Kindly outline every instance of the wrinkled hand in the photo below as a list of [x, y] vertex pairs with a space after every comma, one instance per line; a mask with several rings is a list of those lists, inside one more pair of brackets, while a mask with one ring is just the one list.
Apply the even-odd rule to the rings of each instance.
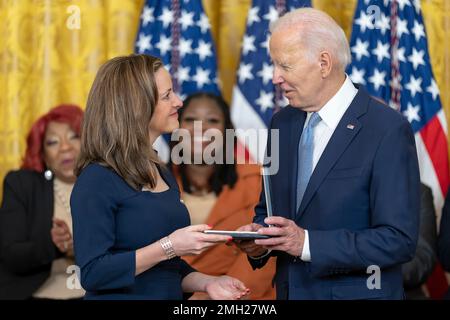
[[211, 227], [205, 224], [195, 225], [186, 227], [175, 231], [169, 235], [169, 239], [171, 240], [176, 256], [193, 255], [198, 255], [207, 249], [217, 244], [226, 242], [232, 239], [230, 236], [222, 235], [204, 234], [203, 231], [206, 230], [211, 229]]
[[265, 223], [272, 226], [260, 228], [258, 232], [265, 235], [270, 235], [274, 237], [267, 239], [259, 239], [255, 240], [255, 244], [265, 247], [266, 249], [283, 251], [295, 257], [301, 256], [305, 237], [305, 230], [299, 227], [294, 221], [278, 216], [274, 216], [264, 219]]
[[53, 221], [53, 225], [51, 231], [51, 237], [53, 242], [60, 252], [69, 254], [73, 252], [73, 242], [72, 235], [68, 226], [64, 221], [60, 219], [54, 218]]
[[[234, 240], [233, 243], [235, 243], [238, 248], [248, 255], [252, 257], [257, 257], [262, 255], [267, 252], [267, 249], [260, 245], [256, 244], [254, 240]], [[264, 227], [260, 225], [255, 223], [245, 225], [237, 229], [237, 231], [257, 231], [262, 228]]]
[[216, 300], [236, 300], [245, 298], [249, 294], [250, 290], [238, 279], [227, 276], [222, 276], [216, 277], [212, 280], [206, 285], [206, 291], [211, 299]]

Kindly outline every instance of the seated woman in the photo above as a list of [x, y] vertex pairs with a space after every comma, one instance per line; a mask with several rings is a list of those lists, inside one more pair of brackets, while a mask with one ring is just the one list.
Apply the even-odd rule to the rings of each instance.
[[[180, 128], [188, 130], [191, 138], [191, 146], [185, 149], [191, 151], [189, 164], [172, 165], [172, 169], [177, 179], [182, 193], [181, 197], [188, 209], [193, 224], [201, 224], [205, 223], [221, 230], [235, 230], [245, 224], [251, 223], [254, 214], [253, 209], [258, 202], [261, 190], [260, 166], [249, 164], [225, 164], [225, 152], [223, 152], [223, 164], [194, 163], [195, 158], [201, 159], [206, 148], [212, 149], [209, 139], [204, 138], [203, 134], [206, 130], [215, 129], [225, 138], [225, 129], [233, 129], [231, 121], [229, 107], [221, 97], [206, 93], [199, 93], [190, 96], [185, 100], [184, 105], [179, 111]], [[271, 284], [275, 271], [275, 257], [264, 269], [252, 270], [246, 255], [234, 246], [219, 245], [211, 248], [196, 256], [185, 257], [186, 261], [197, 270], [215, 275], [227, 275], [238, 278], [250, 288], [249, 299], [275, 299], [275, 291]], [[234, 153], [233, 146], [228, 146], [224, 140], [218, 144], [223, 146], [223, 150], [228, 150]], [[202, 293], [195, 293], [191, 299], [206, 299], [209, 297]], [[194, 130], [194, 121], [197, 126], [201, 125], [201, 130]]]
[[74, 265], [72, 241], [72, 227], [69, 201], [72, 188], [76, 179], [74, 169], [80, 148], [79, 134], [83, 112], [79, 107], [71, 105], [61, 105], [51, 110], [34, 123], [28, 136], [25, 157], [21, 169], [8, 173], [4, 181], [3, 202], [0, 211], [0, 299], [26, 299], [30, 298], [61, 299], [81, 298], [85, 294], [76, 281], [71, 283], [71, 289], [66, 285], [69, 275], [67, 273], [68, 267]]
[[248, 290], [240, 280], [226, 276], [211, 276], [195, 271], [180, 256], [200, 253], [212, 246], [227, 241], [231, 237], [203, 234], [209, 227], [203, 224], [190, 226], [188, 211], [180, 200], [180, 194], [174, 178], [161, 162], [152, 147], [155, 140], [163, 133], [169, 133], [179, 127], [177, 110], [183, 105], [173, 90], [171, 78], [160, 59], [146, 55], [130, 55], [109, 60], [98, 71], [89, 95], [82, 131], [80, 156], [77, 168], [78, 177], [71, 199], [74, 234], [74, 244], [76, 260], [81, 272], [81, 285], [87, 290], [86, 299], [139, 299], [178, 300], [183, 298], [183, 292], [205, 291], [215, 299], [236, 299], [246, 296]]

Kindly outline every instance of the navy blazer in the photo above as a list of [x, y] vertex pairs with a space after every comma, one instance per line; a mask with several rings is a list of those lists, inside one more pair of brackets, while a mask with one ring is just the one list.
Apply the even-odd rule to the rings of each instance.
[[[306, 113], [289, 105], [273, 116], [271, 129], [279, 129], [279, 171], [270, 177], [271, 182], [274, 214], [293, 220], [299, 226], [308, 230], [311, 258], [311, 262], [306, 262], [283, 252], [273, 252], [277, 257], [277, 270], [275, 278], [278, 299], [403, 299], [403, 293], [401, 265], [414, 257], [418, 235], [420, 200], [420, 180], [414, 135], [409, 124], [402, 115], [371, 97], [364, 88], [358, 86], [358, 93], [340, 121], [313, 172], [298, 211], [296, 212], [296, 188], [298, 144], [306, 117]], [[366, 268], [373, 265], [380, 267], [381, 289], [368, 289], [367, 282], [373, 284], [372, 272]], [[263, 224], [266, 215], [264, 194], [262, 192], [260, 204], [255, 208], [255, 223]], [[249, 259], [254, 268], [262, 267], [269, 257], [258, 260]], [[268, 151], [272, 142], [268, 138]]]
[[135, 262], [136, 250], [155, 242], [176, 230], [190, 225], [189, 214], [185, 205], [180, 202], [180, 193], [175, 179], [167, 169], [161, 169], [160, 173], [170, 189], [157, 193], [135, 190], [113, 171], [98, 164], [90, 164], [82, 172], [76, 182], [71, 197], [75, 259], [81, 271], [81, 285], [86, 291], [85, 299], [143, 299], [174, 300], [183, 299], [181, 281], [189, 273], [195, 271], [188, 264], [178, 257], [161, 262], [135, 277], [136, 266]]

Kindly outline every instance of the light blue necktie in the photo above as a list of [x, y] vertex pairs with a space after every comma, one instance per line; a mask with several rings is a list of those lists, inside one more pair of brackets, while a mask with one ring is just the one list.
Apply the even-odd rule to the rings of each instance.
[[302, 133], [298, 148], [298, 161], [297, 184], [297, 200], [296, 204], [297, 212], [300, 206], [302, 200], [309, 181], [313, 171], [313, 162], [314, 140], [314, 129], [317, 124], [321, 121], [321, 119], [318, 113], [314, 112], [310, 117], [310, 118]]

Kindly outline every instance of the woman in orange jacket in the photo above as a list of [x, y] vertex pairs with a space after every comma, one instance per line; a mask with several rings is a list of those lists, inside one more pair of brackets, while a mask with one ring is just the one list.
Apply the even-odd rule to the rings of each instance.
[[[254, 213], [254, 207], [258, 202], [262, 186], [259, 166], [250, 164], [238, 164], [216, 163], [212, 164], [204, 159], [207, 149], [212, 150], [211, 141], [203, 136], [208, 136], [207, 130], [214, 129], [209, 131], [223, 137], [222, 142], [215, 139], [214, 143], [222, 146], [223, 155], [211, 154], [216, 159], [220, 158], [226, 160], [225, 150], [235, 150], [226, 143], [225, 134], [225, 129], [233, 129], [228, 106], [222, 98], [208, 93], [198, 93], [187, 98], [179, 112], [180, 129], [185, 129], [191, 138], [181, 142], [187, 150], [191, 150], [191, 155], [182, 155], [184, 160], [188, 159], [191, 161], [180, 161], [179, 165], [172, 164], [172, 169], [180, 187], [181, 197], [189, 211], [192, 224], [205, 223], [219, 230], [235, 230], [245, 224], [251, 223]], [[275, 258], [271, 258], [271, 262], [262, 269], [253, 270], [248, 261], [248, 257], [235, 246], [222, 244], [212, 247], [199, 255], [183, 257], [191, 266], [201, 272], [206, 272], [212, 275], [228, 275], [240, 279], [250, 290], [249, 299], [275, 299], [275, 291], [271, 284], [275, 271]], [[207, 295], [200, 293], [195, 293], [191, 299], [208, 299]], [[195, 159], [202, 159], [201, 163], [196, 163]]]

